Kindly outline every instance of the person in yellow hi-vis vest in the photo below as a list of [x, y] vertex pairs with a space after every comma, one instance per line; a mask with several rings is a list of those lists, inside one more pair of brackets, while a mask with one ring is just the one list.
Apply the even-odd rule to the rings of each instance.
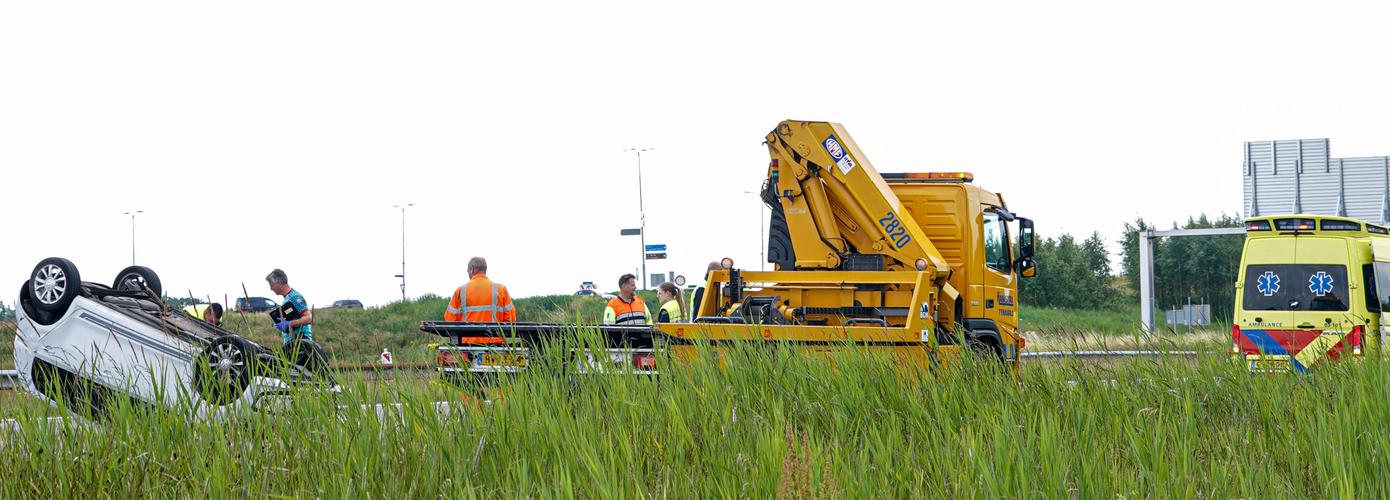
[[620, 277], [620, 283], [619, 295], [609, 301], [605, 310], [603, 320], [603, 324], [632, 325], [652, 324], [652, 319], [642, 298], [635, 294], [636, 286], [635, 282], [636, 278], [634, 274], [625, 274]]
[[658, 299], [662, 302], [657, 317], [656, 322], [661, 323], [679, 323], [687, 321], [687, 315], [681, 290], [673, 283], [669, 282], [665, 282], [658, 286]]
[[186, 306], [182, 309], [185, 313], [192, 317], [216, 326], [220, 326], [223, 313], [223, 307], [217, 303], [209, 304], [197, 304]]

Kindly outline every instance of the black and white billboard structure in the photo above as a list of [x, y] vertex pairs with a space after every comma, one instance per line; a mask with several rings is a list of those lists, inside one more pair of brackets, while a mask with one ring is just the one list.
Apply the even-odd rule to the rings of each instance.
[[1243, 171], [1244, 209], [1246, 217], [1292, 214], [1305, 214], [1349, 217], [1380, 224], [1390, 222], [1390, 156], [1331, 158], [1328, 138], [1318, 139], [1255, 141], [1245, 143]]

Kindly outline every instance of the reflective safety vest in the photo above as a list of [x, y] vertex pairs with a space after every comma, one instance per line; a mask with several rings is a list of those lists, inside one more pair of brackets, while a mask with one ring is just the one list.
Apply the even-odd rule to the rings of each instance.
[[190, 316], [200, 320], [206, 321], [205, 315], [211, 304], [196, 304], [194, 305], [185, 306], [182, 310]]
[[686, 317], [680, 306], [679, 299], [673, 299], [661, 305], [658, 315], [658, 321], [660, 322], [673, 323], [686, 322]]
[[505, 286], [492, 281], [482, 274], [476, 274], [466, 284], [456, 289], [444, 314], [444, 321], [485, 322], [516, 322], [515, 307]]
[[630, 302], [622, 300], [621, 296], [611, 299], [606, 307], [603, 320], [603, 324], [631, 325], [651, 324], [652, 320], [641, 297], [634, 294], [633, 298]]

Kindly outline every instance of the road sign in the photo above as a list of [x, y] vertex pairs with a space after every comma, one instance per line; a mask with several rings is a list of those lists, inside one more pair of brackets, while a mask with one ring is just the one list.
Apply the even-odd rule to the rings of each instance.
[[677, 275], [674, 280], [674, 283], [678, 286], [684, 286], [687, 282], [686, 278], [682, 275]]
[[659, 252], [657, 253], [646, 253], [646, 260], [659, 260], [668, 258], [666, 252]]
[[645, 245], [645, 252], [664, 252], [668, 249], [665, 244], [651, 244], [649, 245]]
[[630, 228], [626, 229], [620, 229], [620, 235], [624, 236], [637, 235], [641, 235], [641, 228]]

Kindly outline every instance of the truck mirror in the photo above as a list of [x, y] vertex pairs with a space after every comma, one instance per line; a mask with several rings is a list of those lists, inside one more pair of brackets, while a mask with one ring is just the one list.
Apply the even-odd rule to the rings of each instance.
[[1019, 261], [1017, 266], [1019, 275], [1024, 278], [1032, 278], [1036, 276], [1037, 272], [1036, 264], [1031, 257]]
[[1020, 262], [1026, 260], [1031, 261], [1034, 256], [1034, 224], [1032, 220], [1026, 218], [1018, 217], [1019, 231], [1018, 239], [1019, 259]]

